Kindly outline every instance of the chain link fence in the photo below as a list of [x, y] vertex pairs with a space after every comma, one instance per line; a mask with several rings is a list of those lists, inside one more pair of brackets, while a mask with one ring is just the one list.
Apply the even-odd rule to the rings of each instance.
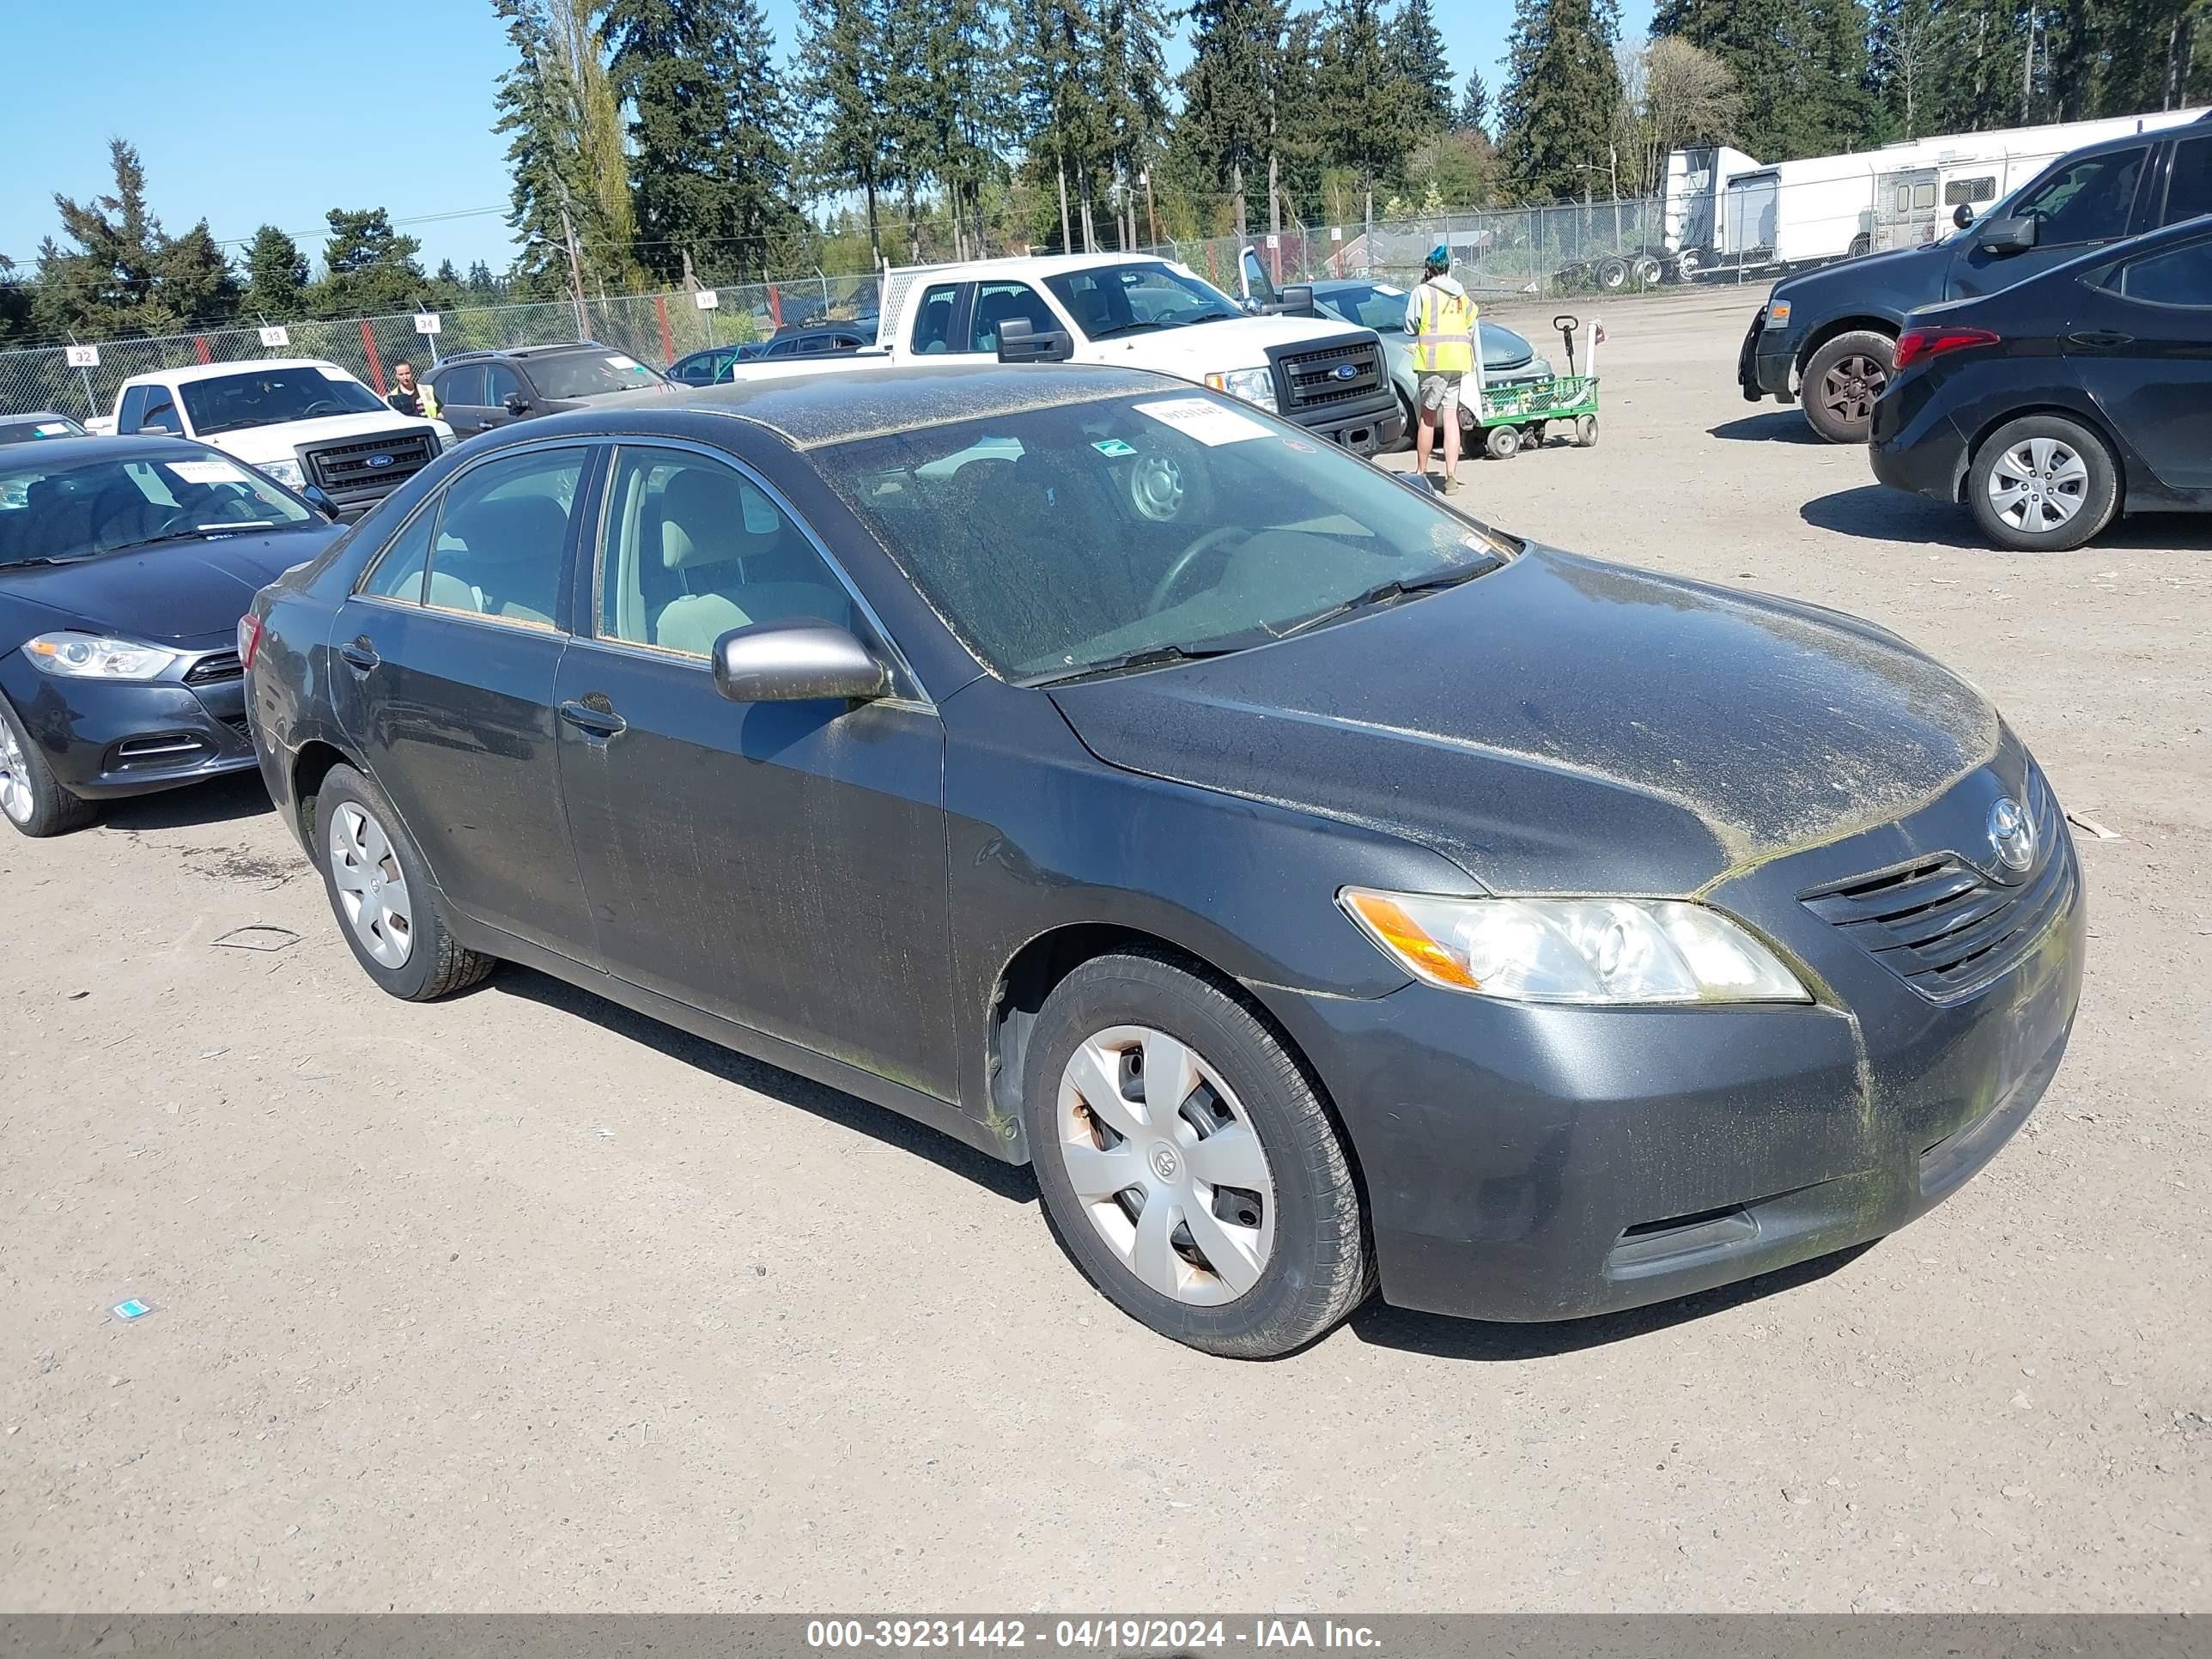
[[873, 316], [879, 287], [876, 276], [864, 274], [703, 289], [719, 302], [708, 309], [690, 291], [457, 308], [441, 312], [435, 334], [418, 333], [415, 314], [287, 323], [279, 333], [252, 325], [100, 343], [89, 353], [97, 362], [72, 365], [72, 348], [56, 346], [0, 350], [0, 412], [52, 410], [82, 419], [110, 413], [121, 383], [134, 376], [170, 368], [275, 358], [313, 358], [338, 363], [383, 393], [393, 364], [408, 361], [421, 368], [460, 351], [594, 339], [664, 368], [693, 350], [765, 338], [780, 327], [826, 319]]

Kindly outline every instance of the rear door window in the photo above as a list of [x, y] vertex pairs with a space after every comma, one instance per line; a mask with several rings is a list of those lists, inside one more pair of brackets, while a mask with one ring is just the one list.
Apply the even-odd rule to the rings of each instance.
[[2127, 262], [2119, 267], [2117, 289], [2128, 299], [2155, 304], [2212, 311], [2212, 237]]
[[2170, 177], [2164, 222], [2172, 223], [2212, 212], [2212, 136], [2185, 138], [2176, 144]]
[[924, 355], [943, 354], [952, 350], [952, 332], [959, 290], [957, 283], [936, 284], [925, 290], [917, 306], [911, 342], [913, 352]]

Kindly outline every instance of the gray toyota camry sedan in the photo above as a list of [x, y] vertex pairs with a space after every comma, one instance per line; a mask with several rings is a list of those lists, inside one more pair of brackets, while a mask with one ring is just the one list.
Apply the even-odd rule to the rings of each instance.
[[1162, 1334], [1224, 1355], [1279, 1355], [1325, 1333], [1365, 1297], [1486, 1320], [1568, 1319], [1675, 1297], [1872, 1240], [1926, 1212], [1999, 1152], [2052, 1079], [2077, 1006], [2085, 917], [2080, 871], [2050, 784], [1984, 696], [1890, 633], [1814, 606], [1721, 591], [1527, 544], [1238, 401], [1118, 368], [984, 364], [693, 391], [664, 403], [546, 417], [447, 454], [258, 599], [240, 635], [259, 762], [367, 974], [397, 997], [436, 998], [512, 960], [922, 1121], [1035, 1174], [1056, 1236], [1101, 1293]]

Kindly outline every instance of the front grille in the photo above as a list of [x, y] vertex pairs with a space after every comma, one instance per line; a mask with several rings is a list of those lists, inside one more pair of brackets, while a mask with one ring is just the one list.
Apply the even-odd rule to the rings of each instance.
[[197, 687], [234, 680], [242, 677], [243, 668], [238, 653], [234, 651], [216, 653], [198, 660], [184, 673], [183, 683], [188, 686]]
[[301, 453], [310, 478], [343, 505], [380, 499], [434, 459], [439, 448], [433, 434], [404, 431], [375, 437], [303, 447]]
[[2005, 975], [2033, 951], [2046, 927], [2072, 898], [2077, 878], [2054, 798], [2039, 774], [2030, 783], [2028, 812], [2037, 830], [2038, 861], [2018, 884], [2000, 884], [1959, 854], [1947, 852], [1809, 891], [1802, 901], [1932, 1000], [1947, 1005], [1976, 995]]
[[[1385, 383], [1382, 349], [1376, 341], [1349, 339], [1334, 345], [1283, 353], [1276, 357], [1279, 401], [1283, 412], [1291, 416], [1333, 405], [1372, 399]], [[1354, 371], [1348, 379], [1338, 375], [1339, 366], [1349, 364]]]

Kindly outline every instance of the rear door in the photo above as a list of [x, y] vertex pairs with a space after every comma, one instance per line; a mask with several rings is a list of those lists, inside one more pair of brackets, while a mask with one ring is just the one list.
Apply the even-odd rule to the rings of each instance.
[[503, 451], [460, 472], [422, 506], [381, 552], [335, 622], [333, 695], [342, 724], [399, 812], [447, 897], [465, 915], [584, 962], [595, 959], [592, 935], [560, 797], [553, 709], [556, 670], [567, 645], [568, 564], [595, 450], [573, 442]]
[[621, 446], [610, 474], [597, 569], [597, 604], [558, 669], [562, 784], [607, 970], [635, 984], [949, 1100], [957, 1097], [943, 787], [944, 734], [939, 715], [902, 665], [895, 696], [853, 707], [842, 701], [732, 704], [715, 690], [708, 657], [720, 635], [750, 623], [810, 616], [883, 642], [881, 631], [812, 533], [760, 475], [714, 450], [655, 441]]
[[2203, 234], [2122, 262], [2097, 281], [2078, 286], [2080, 302], [2063, 349], [2088, 391], [2129, 443], [2168, 489], [2212, 492], [2212, 228]]
[[2038, 241], [2033, 248], [2002, 254], [1985, 252], [1972, 228], [1959, 240], [1951, 271], [1951, 298], [1968, 297], [1998, 291], [2029, 276], [2128, 235], [2148, 190], [2152, 146], [2146, 144], [2065, 159], [2027, 188], [2009, 207], [2008, 217], [2033, 217], [2038, 222]]
[[2182, 138], [2172, 145], [2162, 214], [2157, 222], [2162, 225], [2174, 224], [2196, 216], [2212, 214], [2212, 132]]
[[453, 427], [458, 438], [466, 438], [486, 429], [484, 399], [485, 379], [482, 363], [465, 363], [441, 369], [432, 380], [441, 408], [441, 416]]

